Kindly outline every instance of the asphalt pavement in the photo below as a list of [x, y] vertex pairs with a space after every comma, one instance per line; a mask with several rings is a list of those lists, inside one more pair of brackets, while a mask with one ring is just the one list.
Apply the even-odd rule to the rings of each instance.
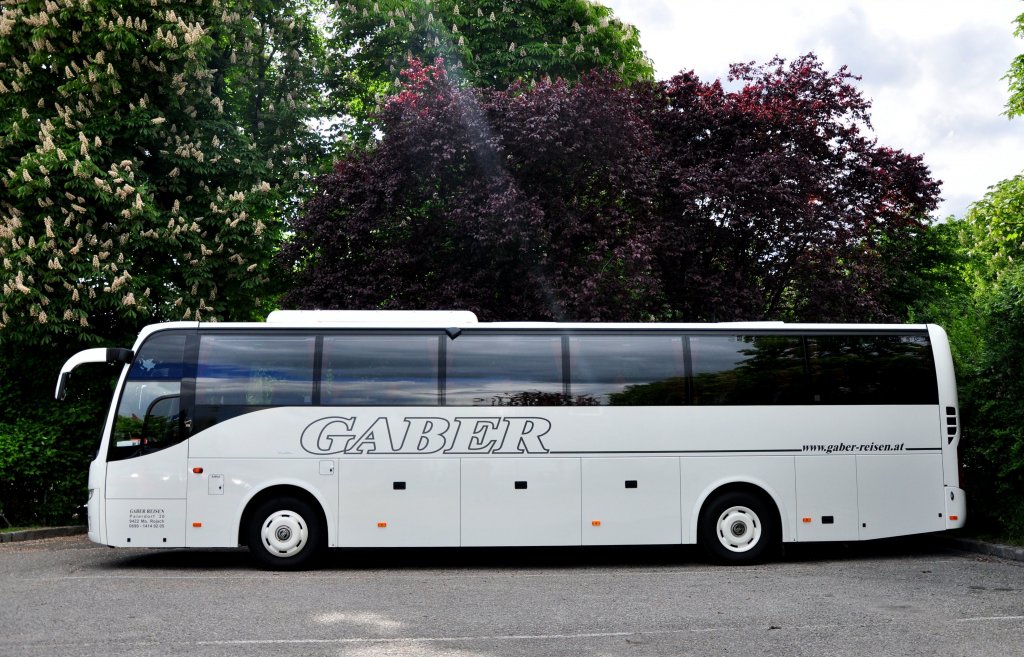
[[0, 656], [99, 655], [282, 655], [537, 656], [630, 655], [653, 656], [762, 654], [855, 656], [906, 655], [1024, 656], [1024, 563], [982, 554], [954, 551], [924, 537], [863, 543], [792, 546], [780, 561], [753, 567], [723, 567], [707, 564], [696, 549], [685, 547], [531, 549], [332, 550], [318, 569], [299, 573], [274, 573], [255, 570], [244, 551], [108, 549], [79, 536], [0, 544]]

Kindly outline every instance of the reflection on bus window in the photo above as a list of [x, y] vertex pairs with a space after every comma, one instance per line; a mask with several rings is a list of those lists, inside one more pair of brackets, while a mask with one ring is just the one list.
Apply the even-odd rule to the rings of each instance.
[[439, 337], [430, 335], [330, 335], [324, 337], [321, 383], [321, 404], [331, 406], [426, 406], [438, 404], [439, 387], [438, 376]]
[[178, 333], [158, 333], [144, 343], [131, 364], [119, 406], [109, 451], [109, 460], [116, 460], [161, 449], [177, 443], [181, 438], [178, 427], [185, 335]]
[[927, 338], [922, 336], [876, 335], [849, 335], [845, 336], [814, 336], [808, 338], [811, 380], [814, 389], [815, 403], [828, 404], [935, 404], [938, 399], [937, 384], [931, 347]]
[[561, 362], [561, 337], [547, 335], [463, 335], [449, 344], [447, 354], [446, 406], [542, 406], [565, 405], [569, 401], [564, 391]]
[[206, 335], [201, 337], [196, 385], [196, 403], [202, 405], [276, 406], [291, 405], [311, 405], [313, 392], [312, 378], [315, 336], [220, 336]]
[[767, 336], [701, 335], [690, 337], [692, 369], [693, 403], [699, 405], [763, 405], [808, 403], [802, 339], [798, 336]]
[[313, 402], [313, 377], [316, 337], [311, 335], [202, 335], [200, 340], [196, 379], [194, 432], [197, 432], [238, 415], [273, 406], [311, 406]]
[[623, 335], [619, 336], [580, 335], [569, 337], [571, 391], [574, 404], [659, 406], [686, 404], [686, 383], [684, 365], [683, 341], [679, 335]]

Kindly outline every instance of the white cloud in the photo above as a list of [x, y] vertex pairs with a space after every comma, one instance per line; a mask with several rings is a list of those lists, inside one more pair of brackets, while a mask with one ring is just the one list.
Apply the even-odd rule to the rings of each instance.
[[667, 78], [682, 70], [694, 70], [703, 79], [725, 78], [730, 63], [755, 60], [763, 63], [777, 54], [789, 60], [813, 50], [830, 71], [844, 65], [863, 78], [858, 86], [873, 103], [872, 118], [880, 143], [923, 156], [936, 178], [943, 180], [943, 203], [936, 215], [962, 214], [969, 202], [980, 198], [989, 186], [1024, 170], [1024, 118], [1010, 122], [1002, 114], [1007, 95], [1004, 76], [1014, 56], [1024, 50], [1024, 41], [1013, 38], [1013, 19], [1024, 10], [1024, 3], [1001, 0], [838, 0], [815, 2], [808, 0], [721, 0], [712, 4], [701, 0], [603, 0], [620, 18], [637, 26], [646, 52], [654, 61], [658, 78]]

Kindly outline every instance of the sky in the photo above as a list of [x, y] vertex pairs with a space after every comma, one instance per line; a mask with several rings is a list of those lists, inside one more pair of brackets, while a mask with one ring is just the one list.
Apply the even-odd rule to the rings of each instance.
[[725, 79], [730, 63], [752, 61], [765, 62], [777, 55], [789, 60], [813, 51], [830, 72], [844, 66], [863, 79], [857, 85], [872, 103], [871, 120], [880, 144], [924, 157], [934, 177], [942, 181], [942, 200], [934, 218], [959, 216], [993, 184], [1024, 172], [1024, 117], [1010, 120], [1003, 114], [1008, 93], [1004, 77], [1014, 57], [1024, 52], [1024, 39], [1014, 38], [1014, 18], [1024, 12], [1024, 2], [1015, 0], [602, 0], [620, 19], [637, 27], [646, 53], [652, 59], [658, 79], [666, 79], [679, 72], [693, 70], [703, 80]]

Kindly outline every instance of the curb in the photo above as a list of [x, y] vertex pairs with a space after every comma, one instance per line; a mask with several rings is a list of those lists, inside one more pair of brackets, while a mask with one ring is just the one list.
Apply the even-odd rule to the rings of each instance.
[[949, 549], [966, 552], [989, 555], [1004, 559], [1024, 562], [1024, 547], [989, 543], [979, 540], [944, 536], [939, 538], [936, 542]]
[[6, 543], [76, 535], [86, 533], [88, 529], [84, 526], [62, 526], [64, 527], [43, 528], [4, 533], [0, 533], [0, 543]]

